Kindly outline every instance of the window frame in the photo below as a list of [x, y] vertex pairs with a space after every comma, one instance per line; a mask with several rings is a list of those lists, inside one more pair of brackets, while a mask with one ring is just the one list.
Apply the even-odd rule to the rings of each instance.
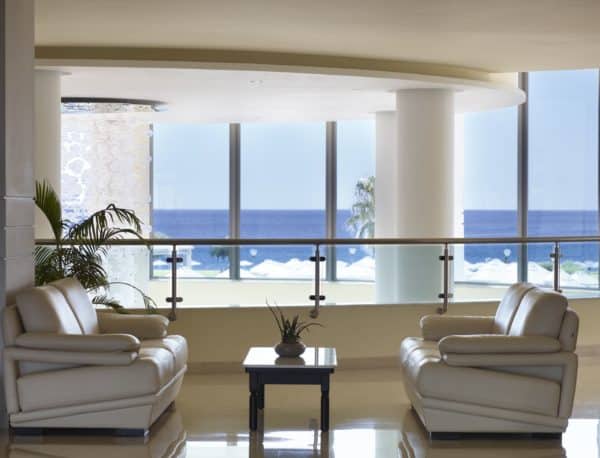
[[[526, 99], [518, 108], [517, 123], [515, 127], [517, 131], [517, 220], [518, 236], [528, 237], [529, 187], [529, 72], [518, 73], [519, 88], [525, 92]], [[327, 238], [336, 238], [337, 196], [337, 121], [325, 121], [325, 134], [323, 139], [325, 145], [325, 226]], [[229, 237], [233, 239], [240, 237], [241, 189], [241, 130], [244, 126], [239, 123], [229, 123]], [[528, 278], [528, 260], [527, 245], [520, 246], [518, 258], [518, 281], [525, 282]], [[336, 251], [334, 246], [328, 246], [326, 253], [327, 261], [326, 281], [337, 281], [336, 262]], [[240, 280], [240, 261], [239, 247], [234, 249], [230, 259], [229, 280]], [[152, 173], [153, 168], [149, 167], [151, 171], [150, 184], [151, 197], [150, 202], [150, 214], [152, 218], [153, 206], [154, 183]], [[600, 160], [598, 160], [598, 182], [596, 191], [598, 198], [598, 211], [600, 220]], [[150, 159], [154, 154], [154, 137], [150, 146]], [[599, 137], [597, 154], [600, 159], [600, 139]], [[596, 102], [600, 115], [600, 95]], [[597, 82], [600, 89], [600, 75]], [[600, 138], [600, 125], [597, 134]], [[149, 128], [154, 129], [152, 123]]]

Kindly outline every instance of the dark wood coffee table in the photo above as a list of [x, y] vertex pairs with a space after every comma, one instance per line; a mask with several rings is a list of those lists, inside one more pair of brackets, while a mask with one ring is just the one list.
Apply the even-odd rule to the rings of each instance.
[[299, 358], [283, 358], [278, 356], [272, 347], [251, 347], [242, 364], [249, 376], [249, 388], [250, 392], [249, 411], [249, 426], [251, 431], [256, 431], [258, 424], [258, 409], [263, 410], [265, 403], [265, 384], [303, 385], [312, 384], [321, 386], [321, 431], [329, 431], [329, 404], [330, 374], [334, 373], [337, 363], [336, 348], [316, 347], [308, 347]]

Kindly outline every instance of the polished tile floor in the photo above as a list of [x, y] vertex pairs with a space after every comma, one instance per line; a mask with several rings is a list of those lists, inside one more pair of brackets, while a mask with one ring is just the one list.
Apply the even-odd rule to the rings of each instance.
[[11, 458], [67, 458], [206, 457], [214, 458], [243, 457], [314, 457], [401, 458], [440, 457], [449, 458], [468, 457], [495, 458], [544, 457], [599, 458], [600, 416], [600, 357], [581, 358], [574, 417], [561, 440], [499, 439], [473, 439], [454, 441], [430, 441], [410, 409], [402, 388], [398, 371], [391, 369], [339, 371], [332, 377], [331, 402], [331, 431], [327, 434], [319, 433], [319, 387], [281, 386], [267, 386], [265, 415], [261, 418], [264, 433], [249, 434], [247, 426], [247, 377], [243, 374], [213, 375], [188, 375], [175, 409], [165, 414], [153, 428], [149, 437], [144, 440], [133, 438], [52, 436], [28, 438], [9, 438], [5, 455]]

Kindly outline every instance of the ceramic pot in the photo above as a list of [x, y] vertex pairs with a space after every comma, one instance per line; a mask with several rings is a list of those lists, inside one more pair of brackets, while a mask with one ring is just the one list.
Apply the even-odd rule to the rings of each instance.
[[289, 343], [281, 342], [275, 346], [275, 350], [278, 355], [282, 357], [297, 357], [301, 355], [305, 351], [306, 347], [304, 343], [300, 340], [294, 343]]

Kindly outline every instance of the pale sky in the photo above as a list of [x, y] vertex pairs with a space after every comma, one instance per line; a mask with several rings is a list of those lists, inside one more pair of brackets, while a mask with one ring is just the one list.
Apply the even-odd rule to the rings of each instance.
[[[325, 209], [325, 123], [308, 123], [280, 124], [270, 123], [266, 124], [242, 124], [241, 129], [241, 185], [242, 209]], [[154, 126], [154, 208], [200, 209], [226, 209], [228, 205], [228, 125], [211, 125], [158, 124]], [[344, 121], [338, 123], [338, 208], [351, 208], [354, 196], [354, 186], [359, 178], [374, 173], [374, 121], [370, 120]]]
[[[578, 71], [540, 72], [530, 73], [529, 134], [529, 209], [544, 210], [554, 209], [591, 210], [597, 209], [598, 133], [598, 70], [580, 70]], [[464, 195], [465, 209], [516, 209], [517, 197], [517, 108], [507, 108], [491, 112], [485, 112], [465, 115], [465, 182]]]

